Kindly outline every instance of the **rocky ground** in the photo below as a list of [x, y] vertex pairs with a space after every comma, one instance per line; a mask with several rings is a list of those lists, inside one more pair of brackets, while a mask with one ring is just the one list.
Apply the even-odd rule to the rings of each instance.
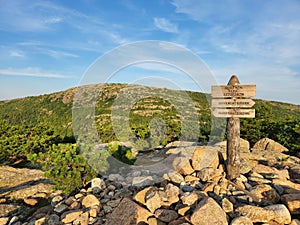
[[[0, 207], [1, 213], [0, 224], [9, 225], [25, 224], [30, 225], [48, 224], [57, 225], [62, 224], [77, 225], [100, 224], [117, 225], [152, 224], [161, 225], [168, 224], [175, 225], [179, 224], [210, 225], [214, 224], [223, 225], [243, 225], [258, 224], [281, 225], [285, 224], [294, 225], [300, 225], [300, 159], [283, 153], [288, 150], [267, 138], [258, 142], [250, 152], [248, 142], [241, 139], [241, 175], [233, 181], [227, 180], [224, 162], [226, 158], [225, 150], [226, 142], [220, 143], [212, 147], [195, 146], [191, 143], [174, 143], [168, 146], [165, 157], [149, 166], [137, 166], [127, 173], [113, 174], [94, 179], [78, 193], [68, 196], [41, 190], [52, 185], [43, 179], [41, 172], [28, 170], [27, 175], [32, 173], [31, 180], [20, 180], [9, 186], [18, 171], [10, 167], [3, 167], [9, 171], [6, 175], [0, 173], [1, 186], [0, 191]], [[15, 194], [20, 190], [37, 185], [46, 185], [40, 189], [36, 187], [33, 192], [27, 192], [23, 194]], [[50, 204], [42, 206], [42, 199], [47, 200]], [[31, 214], [25, 213], [24, 208], [31, 210]], [[6, 180], [9, 173], [12, 179]], [[20, 208], [13, 209], [14, 204]], [[15, 204], [12, 199], [18, 199]]]

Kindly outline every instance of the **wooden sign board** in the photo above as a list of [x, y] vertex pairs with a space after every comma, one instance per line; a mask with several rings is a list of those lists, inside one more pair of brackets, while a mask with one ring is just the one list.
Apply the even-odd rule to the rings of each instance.
[[212, 86], [212, 97], [215, 98], [231, 98], [235, 97], [235, 98], [254, 97], [256, 94], [256, 85], [224, 85], [220, 86]]
[[212, 112], [215, 117], [232, 118], [254, 118], [255, 116], [255, 109], [249, 109], [231, 108], [214, 108], [213, 107]]
[[253, 106], [254, 106], [255, 102], [251, 99], [212, 99], [212, 107], [219, 108], [249, 108]]

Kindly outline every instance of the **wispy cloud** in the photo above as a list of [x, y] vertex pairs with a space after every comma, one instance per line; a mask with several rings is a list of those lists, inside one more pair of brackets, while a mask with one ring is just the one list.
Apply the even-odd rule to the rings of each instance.
[[9, 56], [12, 57], [20, 58], [24, 58], [25, 56], [24, 52], [19, 50], [12, 50], [10, 51], [9, 52]]
[[5, 1], [1, 2], [0, 15], [0, 29], [8, 31], [20, 32], [24, 31], [28, 32], [45, 31], [51, 29], [51, 24], [56, 24], [62, 21], [62, 17], [49, 13], [50, 12], [45, 13], [45, 8], [40, 7], [37, 2], [29, 5], [28, 2], [20, 0], [22, 1]]
[[300, 14], [298, 13], [300, 9], [300, 2], [291, 0], [288, 4], [283, 5], [281, 1], [263, 2], [259, 3], [260, 7], [258, 9], [256, 4], [246, 4], [240, 1], [233, 0], [217, 1], [188, 0], [184, 1], [177, 0], [173, 0], [172, 4], [176, 7], [175, 12], [188, 16], [188, 19], [192, 19], [199, 23], [203, 27], [202, 38], [202, 43], [197, 44], [207, 44], [224, 53], [241, 54], [251, 58], [259, 58], [272, 60], [272, 62], [290, 64], [299, 62], [300, 56], [300, 44], [299, 40], [300, 36]]
[[78, 55], [64, 51], [60, 51], [48, 49], [40, 49], [41, 52], [47, 55], [49, 55], [54, 58], [70, 57], [74, 58], [78, 58], [80, 56]]
[[0, 75], [9, 76], [25, 76], [34, 77], [53, 78], [70, 78], [72, 77], [56, 73], [42, 71], [41, 69], [33, 67], [27, 67], [29, 68], [19, 69], [15, 69], [11, 68], [5, 69], [0, 69]]
[[154, 20], [154, 25], [159, 29], [165, 32], [174, 33], [178, 33], [178, 28], [176, 24], [171, 23], [168, 19], [164, 18], [158, 18], [156, 17], [152, 20]]

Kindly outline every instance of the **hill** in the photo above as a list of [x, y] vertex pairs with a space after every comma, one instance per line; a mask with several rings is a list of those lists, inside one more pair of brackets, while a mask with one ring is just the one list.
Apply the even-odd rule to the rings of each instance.
[[[158, 144], [165, 144], [182, 138], [186, 140], [196, 140], [200, 142], [208, 142], [211, 129], [211, 115], [209, 103], [210, 96], [202, 93], [187, 91], [179, 91], [134, 85], [116, 84], [105, 84], [103, 85], [90, 85], [94, 90], [99, 91], [95, 109], [95, 117], [97, 130], [102, 142], [109, 142], [120, 139], [126, 140], [130, 137], [125, 135], [116, 137], [117, 127], [112, 128], [111, 114], [123, 125], [120, 121], [128, 120], [132, 135], [130, 136], [142, 140], [150, 137], [151, 128], [149, 124], [153, 118], [159, 118], [163, 120], [167, 129], [165, 137]], [[72, 109], [76, 87], [65, 91], [39, 96], [23, 98], [0, 102], [1, 154], [2, 161], [10, 154], [17, 155], [27, 148], [32, 152], [39, 152], [45, 145], [61, 143], [75, 143], [72, 126]], [[255, 100], [256, 119], [241, 119], [241, 136], [249, 140], [252, 145], [262, 137], [269, 137], [295, 151], [288, 139], [291, 131], [299, 132], [300, 106], [284, 103], [261, 100]], [[199, 134], [193, 134], [189, 137], [181, 137], [181, 121], [185, 121], [190, 127], [198, 123], [194, 119], [199, 119]], [[119, 99], [123, 95], [123, 104]], [[287, 133], [287, 128], [294, 128]], [[17, 140], [12, 139], [17, 135]]]
[[[95, 172], [86, 163], [75, 142], [75, 136], [82, 135], [85, 142], [94, 135], [85, 133], [89, 123], [93, 125], [95, 120], [96, 129], [102, 143], [108, 143], [116, 140], [124, 142], [133, 142], [135, 150], [153, 149], [157, 147], [177, 140], [194, 141], [204, 143], [221, 141], [224, 137], [224, 120], [211, 118], [210, 101], [210, 95], [202, 93], [187, 91], [180, 91], [135, 85], [115, 84], [105, 84], [101, 85], [90, 85], [55, 93], [0, 102], [0, 164], [12, 164], [29, 159], [34, 162], [39, 162], [43, 168], [47, 171], [46, 176], [52, 179], [61, 188], [69, 192], [94, 176]], [[241, 119], [241, 137], [248, 140], [252, 147], [259, 139], [267, 137], [273, 139], [288, 148], [290, 154], [294, 154], [300, 150], [300, 106], [284, 103], [261, 100], [257, 99], [255, 104], [256, 114], [256, 119]], [[129, 149], [116, 145], [109, 145], [109, 153], [124, 162], [130, 164], [135, 160], [133, 152]], [[84, 114], [88, 112], [95, 112], [95, 118], [89, 114]], [[212, 126], [217, 132], [211, 134]], [[94, 160], [99, 159], [100, 155], [96, 155]], [[76, 116], [80, 115], [80, 120], [76, 120]], [[68, 175], [73, 180], [65, 179]], [[107, 165], [99, 170], [105, 170]], [[77, 133], [73, 134], [73, 127]], [[72, 110], [75, 116], [73, 121]], [[96, 146], [84, 146], [88, 148]], [[104, 154], [100, 152], [96, 154]]]

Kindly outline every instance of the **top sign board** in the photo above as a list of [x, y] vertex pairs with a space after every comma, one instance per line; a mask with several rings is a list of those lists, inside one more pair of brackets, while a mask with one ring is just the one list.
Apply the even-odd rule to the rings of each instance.
[[254, 97], [256, 94], [256, 85], [225, 85], [221, 86], [212, 86], [212, 97], [215, 98], [235, 98]]

